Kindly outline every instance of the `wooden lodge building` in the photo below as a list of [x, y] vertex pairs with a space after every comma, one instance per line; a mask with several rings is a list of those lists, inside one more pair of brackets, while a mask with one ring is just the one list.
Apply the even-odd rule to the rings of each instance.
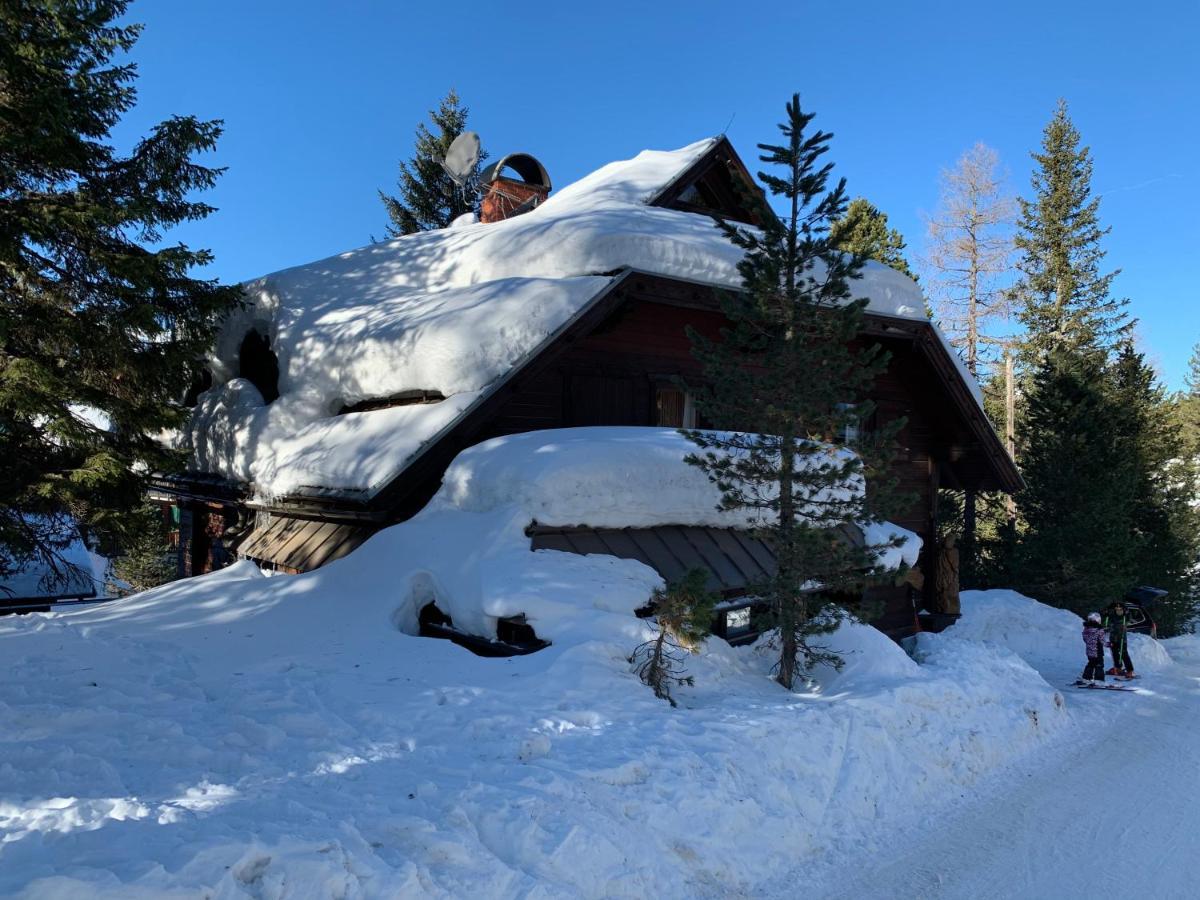
[[[203, 573], [242, 557], [287, 574], [308, 571], [350, 553], [376, 530], [413, 516], [435, 494], [446, 466], [460, 450], [495, 436], [583, 425], [685, 426], [695, 424], [695, 411], [675, 380], [700, 375], [684, 328], [715, 335], [723, 323], [716, 292], [737, 287], [737, 251], [712, 226], [711, 215], [751, 222], [738, 197], [754, 181], [724, 137], [607, 166], [552, 196], [546, 169], [524, 154], [503, 159], [486, 173], [482, 222], [400, 238], [248, 284], [249, 308], [226, 323], [215, 355], [212, 387], [199, 397], [189, 435], [194, 470], [183, 476], [155, 479], [153, 497], [174, 507], [180, 576]], [[977, 387], [933, 323], [925, 317], [920, 289], [901, 273], [870, 263], [857, 292], [870, 298], [861, 340], [883, 344], [892, 359], [872, 394], [881, 422], [904, 416], [899, 485], [916, 499], [897, 523], [923, 536], [923, 571], [935, 542], [938, 488], [1012, 492], [1020, 478], [982, 409]], [[888, 609], [877, 625], [896, 635], [915, 626], [911, 587], [883, 588]], [[684, 536], [673, 558], [696, 557], [735, 574], [718, 579], [724, 589], [737, 580], [738, 560]], [[540, 546], [637, 556], [593, 534], [591, 546], [531, 533], [531, 549]], [[544, 305], [529, 307], [538, 327], [512, 338], [526, 294]], [[438, 359], [448, 343], [461, 338], [462, 354]], [[304, 395], [307, 413], [275, 413], [274, 406], [298, 408]], [[425, 364], [421, 382], [409, 372]], [[363, 466], [357, 481], [345, 473]]]

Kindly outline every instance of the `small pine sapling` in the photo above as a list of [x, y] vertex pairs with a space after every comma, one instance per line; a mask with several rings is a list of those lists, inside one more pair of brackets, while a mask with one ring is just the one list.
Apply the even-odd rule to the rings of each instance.
[[683, 664], [687, 654], [697, 652], [709, 633], [717, 596], [707, 589], [707, 572], [697, 568], [667, 586], [656, 590], [652, 599], [659, 634], [635, 648], [630, 660], [639, 679], [654, 690], [656, 696], [669, 702], [673, 708], [678, 705], [670, 693], [673, 686], [694, 684], [694, 677], [687, 674]]

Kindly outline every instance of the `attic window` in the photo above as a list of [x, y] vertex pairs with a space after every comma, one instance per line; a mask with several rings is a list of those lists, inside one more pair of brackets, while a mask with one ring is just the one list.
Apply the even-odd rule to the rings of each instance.
[[363, 400], [353, 404], [344, 405], [337, 411], [338, 415], [371, 411], [399, 406], [422, 405], [438, 403], [446, 398], [441, 392], [433, 390], [417, 389], [398, 393], [388, 397]]
[[697, 183], [689, 186], [680, 196], [678, 202], [685, 205], [711, 209], [718, 208], [720, 202], [710, 190], [705, 190], [701, 184]]
[[711, 216], [715, 215], [727, 220], [749, 224], [758, 224], [759, 216], [746, 192], [761, 193], [758, 189], [740, 170], [736, 170], [730, 161], [717, 159], [685, 184], [680, 186], [663, 200], [663, 205], [682, 211]]
[[252, 330], [245, 336], [239, 350], [239, 376], [248, 380], [257, 388], [265, 403], [269, 404], [278, 398], [279, 366], [277, 356], [271, 349], [269, 339], [263, 336], [256, 330]]

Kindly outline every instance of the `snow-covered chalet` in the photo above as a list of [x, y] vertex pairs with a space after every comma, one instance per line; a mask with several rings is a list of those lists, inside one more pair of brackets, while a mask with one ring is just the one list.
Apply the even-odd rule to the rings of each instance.
[[[243, 557], [284, 573], [308, 571], [347, 554], [378, 529], [412, 517], [435, 494], [448, 463], [465, 448], [499, 435], [572, 426], [682, 426], [696, 424], [694, 409], [676, 380], [700, 377], [684, 327], [715, 336], [722, 323], [716, 292], [737, 288], [739, 251], [714, 226], [712, 215], [753, 224], [753, 215], [739, 199], [754, 182], [727, 139], [717, 136], [671, 152], [650, 151], [607, 165], [556, 193], [543, 166], [524, 154], [505, 157], [486, 173], [482, 220], [378, 243], [247, 283], [247, 305], [225, 322], [184, 440], [192, 453], [189, 473], [156, 479], [154, 497], [171, 506], [178, 529], [180, 575], [198, 574]], [[901, 487], [917, 498], [899, 524], [935, 544], [938, 486], [977, 491], [1015, 491], [1019, 473], [983, 413], [978, 388], [925, 312], [919, 286], [899, 272], [871, 262], [854, 292], [870, 299], [862, 340], [881, 343], [892, 357], [873, 394], [881, 420], [906, 417], [898, 473]], [[638, 541], [588, 530], [586, 522], [547, 534], [530, 524], [531, 549], [546, 547], [641, 558], [661, 571], [703, 563], [729, 591], [750, 579], [746, 552], [725, 536], [680, 528], [656, 558]], [[912, 587], [876, 588], [888, 605], [879, 627], [898, 635], [914, 626]]]

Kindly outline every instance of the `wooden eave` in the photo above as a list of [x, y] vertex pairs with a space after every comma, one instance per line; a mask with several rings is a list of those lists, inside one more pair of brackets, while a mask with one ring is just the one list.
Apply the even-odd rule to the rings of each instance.
[[998, 489], [1012, 494], [1024, 487], [1024, 482], [1014, 462], [1005, 449], [992, 425], [979, 405], [962, 376], [958, 366], [950, 356], [951, 352], [939, 337], [932, 322], [871, 313], [865, 313], [863, 334], [878, 338], [901, 338], [911, 342], [915, 348], [930, 365], [962, 420], [966, 423], [977, 447], [987, 461], [995, 482], [982, 484], [981, 489]]

